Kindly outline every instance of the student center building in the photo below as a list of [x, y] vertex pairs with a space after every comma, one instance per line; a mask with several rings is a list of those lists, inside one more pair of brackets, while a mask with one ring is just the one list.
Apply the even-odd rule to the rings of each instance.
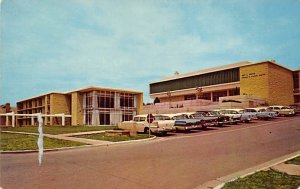
[[53, 115], [53, 117], [44, 116], [44, 125], [62, 125], [62, 119], [61, 114], [65, 115], [65, 125], [115, 125], [122, 121], [132, 120], [133, 116], [137, 114], [141, 114], [143, 102], [143, 93], [139, 91], [131, 91], [127, 90], [93, 87], [86, 88], [63, 93], [53, 92], [34, 97], [17, 102], [16, 125], [33, 125], [37, 124], [37, 118], [28, 116], [20, 116], [20, 114], [33, 114], [40, 113], [48, 115]]
[[277, 105], [289, 105], [297, 103], [300, 103], [299, 80], [299, 76], [300, 70], [291, 70], [278, 64], [272, 60], [266, 60], [268, 61], [254, 62], [241, 62], [194, 72], [185, 74], [177, 74], [173, 76], [165, 78], [156, 82], [150, 83], [150, 94], [151, 98], [156, 99], [162, 104], [165, 103], [183, 102], [198, 99], [202, 99], [217, 103], [221, 99], [233, 99], [236, 101], [242, 100], [246, 98], [250, 99], [246, 105], [248, 107], [260, 105], [258, 103], [254, 103], [255, 100], [259, 100], [260, 104]]

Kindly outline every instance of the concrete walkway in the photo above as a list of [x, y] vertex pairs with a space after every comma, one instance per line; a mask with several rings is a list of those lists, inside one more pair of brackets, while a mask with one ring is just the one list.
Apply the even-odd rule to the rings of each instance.
[[[73, 133], [63, 134], [54, 135], [52, 134], [44, 134], [45, 137], [58, 139], [79, 142], [92, 145], [104, 145], [113, 143], [113, 142], [97, 140], [88, 139], [84, 138], [81, 138], [71, 137], [74, 136], [87, 134], [91, 134], [102, 133], [106, 131], [90, 131], [88, 132]], [[7, 131], [0, 131], [4, 133], [9, 133], [22, 134], [33, 135], [37, 136], [40, 134], [36, 133], [21, 132]]]
[[271, 168], [280, 172], [284, 172], [290, 175], [296, 175], [300, 176], [300, 165], [290, 164], [282, 163], [277, 165], [276, 165], [272, 167]]

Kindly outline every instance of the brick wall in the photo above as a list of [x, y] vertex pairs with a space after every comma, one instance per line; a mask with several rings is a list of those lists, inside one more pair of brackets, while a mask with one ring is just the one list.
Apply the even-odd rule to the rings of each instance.
[[268, 99], [269, 97], [269, 90], [268, 86], [269, 84], [269, 78], [268, 63], [264, 63], [262, 64], [258, 64], [250, 66], [242, 67], [240, 69], [240, 94], [253, 95], [263, 98]]
[[83, 125], [83, 95], [78, 92], [73, 92], [71, 95], [71, 99], [72, 107], [71, 105], [72, 119], [72, 125]]
[[249, 66], [241, 67], [240, 70], [240, 94], [254, 95], [259, 97], [264, 98], [269, 105], [288, 105], [293, 104], [293, 81], [292, 72], [273, 63], [266, 62], [266, 63], [257, 64]]
[[[71, 100], [70, 95], [60, 94], [55, 94], [55, 93], [50, 95], [50, 114], [59, 114], [63, 113], [67, 115], [70, 115], [71, 113]], [[62, 118], [54, 117], [52, 118], [50, 118], [50, 125], [61, 125], [62, 123]], [[66, 125], [70, 125], [71, 124], [70, 119], [66, 119]]]
[[266, 101], [271, 105], [290, 105], [294, 103], [293, 94], [293, 79], [292, 72], [279, 66], [273, 64], [269, 64], [269, 99]]

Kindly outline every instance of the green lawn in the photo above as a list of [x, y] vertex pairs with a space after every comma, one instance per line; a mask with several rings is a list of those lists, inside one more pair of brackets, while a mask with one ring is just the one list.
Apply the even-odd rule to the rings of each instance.
[[293, 164], [300, 165], [300, 156], [297, 157], [293, 159], [289, 160], [286, 162], [285, 163], [289, 164]]
[[[98, 134], [81, 135], [75, 137], [84, 138], [98, 140], [110, 141], [113, 142], [125, 141], [134, 140], [150, 138], [148, 134], [139, 134], [136, 136], [129, 136], [131, 137], [125, 136], [116, 136], [112, 137], [108, 136], [105, 136], [105, 133], [100, 133]], [[150, 137], [154, 137], [152, 136], [150, 136]]]
[[[43, 126], [43, 132], [47, 134], [59, 134], [72, 133], [83, 132], [92, 131], [107, 130], [111, 130], [117, 128], [116, 126]], [[14, 131], [21, 132], [38, 133], [38, 127], [36, 126], [23, 126], [21, 127], [11, 127], [1, 128], [2, 131]]]
[[240, 178], [234, 181], [225, 184], [225, 186], [221, 189], [297, 189], [300, 185], [300, 176], [294, 176], [283, 173], [273, 170], [269, 170], [267, 171], [261, 171], [249, 176], [242, 178]]
[[[2, 133], [0, 135], [1, 150], [4, 151], [25, 150], [36, 150], [38, 149], [37, 142], [38, 136], [22, 134]], [[76, 146], [87, 145], [82, 143], [70, 141], [56, 139], [44, 137], [44, 149], [58, 148]]]

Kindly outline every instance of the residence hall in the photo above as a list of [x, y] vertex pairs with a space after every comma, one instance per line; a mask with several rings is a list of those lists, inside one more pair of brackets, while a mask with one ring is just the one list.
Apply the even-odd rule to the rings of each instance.
[[[122, 121], [132, 120], [133, 116], [141, 113], [143, 104], [143, 92], [137, 91], [117, 89], [94, 87], [89, 87], [81, 89], [62, 93], [58, 92], [52, 92], [38, 96], [22, 100], [17, 102], [17, 114], [31, 114], [40, 113], [48, 115], [59, 115], [57, 114], [72, 115], [66, 118], [66, 125], [115, 125]], [[37, 124], [36, 118], [21, 116], [17, 116], [17, 125], [33, 125]], [[60, 117], [44, 117], [44, 125], [61, 125], [62, 121]]]
[[283, 66], [278, 64], [273, 60], [265, 60], [267, 61], [255, 62], [250, 62], [246, 61], [212, 68], [184, 74], [177, 74], [152, 83], [150, 83], [150, 97], [154, 99], [159, 99], [159, 102], [173, 102], [199, 99], [203, 99], [215, 102], [219, 101], [219, 97], [234, 96], [254, 96], [263, 99], [267, 105], [289, 105], [300, 102], [299, 94], [299, 70], [291, 70]]

